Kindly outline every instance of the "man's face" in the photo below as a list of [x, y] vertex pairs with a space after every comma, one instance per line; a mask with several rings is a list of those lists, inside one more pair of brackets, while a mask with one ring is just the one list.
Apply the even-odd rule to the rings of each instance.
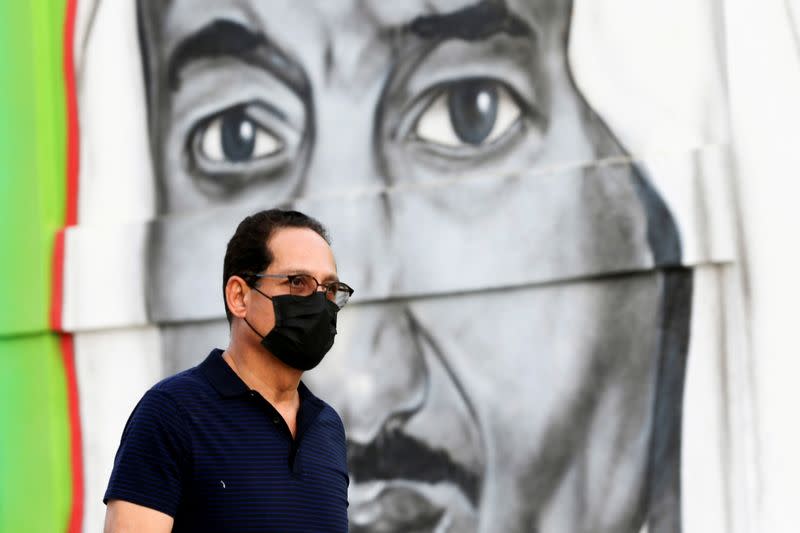
[[[312, 229], [288, 227], [275, 230], [266, 244], [273, 258], [264, 274], [278, 276], [304, 274], [311, 276], [322, 284], [338, 280], [334, 255], [327, 242]], [[272, 303], [266, 296], [286, 295], [292, 292], [289, 279], [265, 277], [258, 280], [257, 288], [262, 292], [247, 290], [248, 319], [253, 327], [263, 336], [275, 327], [275, 317]], [[248, 327], [240, 326], [248, 336], [254, 335], [254, 331]], [[258, 344], [261, 338], [253, 338], [254, 343]]]
[[[222, 206], [253, 209], [302, 199], [351, 253], [337, 253], [353, 267], [346, 275], [363, 299], [340, 314], [337, 342], [321, 367], [307, 377], [314, 390], [342, 413], [350, 442], [352, 531], [625, 531], [640, 525], [655, 379], [662, 276], [655, 272], [609, 277], [614, 265], [652, 263], [642, 180], [623, 159], [623, 151], [577, 91], [567, 65], [568, 2], [540, 0], [481, 3], [465, 0], [387, 2], [383, 0], [307, 2], [290, 1], [140, 0], [148, 72], [152, 142], [163, 213], [182, 214]], [[199, 358], [188, 338], [197, 338], [197, 326], [170, 328], [171, 349]], [[154, 278], [172, 252], [165, 246], [154, 252]]]

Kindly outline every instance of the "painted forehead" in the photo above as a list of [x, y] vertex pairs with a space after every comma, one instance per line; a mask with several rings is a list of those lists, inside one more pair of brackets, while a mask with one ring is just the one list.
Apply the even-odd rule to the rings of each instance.
[[[177, 87], [181, 69], [196, 56], [232, 55], [240, 58], [268, 43], [270, 70], [282, 72], [284, 81], [299, 94], [308, 94], [311, 87], [320, 83], [335, 70], [337, 78], [358, 82], [364, 77], [379, 76], [390, 60], [390, 49], [401, 50], [415, 38], [429, 41], [464, 40], [480, 41], [493, 35], [502, 34], [539, 41], [544, 48], [561, 48], [560, 44], [553, 45], [552, 37], [559, 41], [565, 33], [571, 3], [567, 0], [521, 0], [495, 1], [453, 0], [388, 2], [381, 0], [306, 2], [275, 0], [268, 3], [254, 0], [174, 0], [168, 4], [153, 0], [140, 0], [140, 14], [145, 27], [149, 67], [157, 79], [166, 79], [173, 89]], [[263, 65], [264, 61], [252, 60]]]
[[147, 24], [160, 26], [161, 47], [170, 52], [182, 38], [216, 19], [224, 19], [236, 22], [256, 32], [265, 32], [281, 41], [292, 42], [292, 36], [300, 37], [308, 33], [324, 34], [327, 39], [336, 38], [343, 29], [345, 34], [355, 30], [363, 34], [407, 26], [421, 18], [447, 17], [441, 22], [457, 24], [467, 20], [479, 24], [486, 21], [488, 14], [507, 13], [510, 18], [520, 20], [524, 25], [537, 31], [561, 27], [568, 20], [572, 0], [508, 0], [504, 2], [464, 0], [404, 0], [400, 2], [388, 2], [384, 0], [328, 0], [324, 2], [301, 2], [289, 0], [274, 0], [267, 2], [256, 0], [174, 0], [168, 3], [161, 0], [139, 0], [142, 15]]

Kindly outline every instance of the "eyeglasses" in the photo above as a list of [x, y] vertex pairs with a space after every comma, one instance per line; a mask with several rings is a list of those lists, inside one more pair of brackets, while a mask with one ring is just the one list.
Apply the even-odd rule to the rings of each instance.
[[257, 278], [263, 278], [282, 279], [286, 280], [289, 286], [290, 294], [300, 296], [309, 296], [315, 293], [321, 286], [325, 291], [326, 297], [341, 308], [347, 303], [354, 290], [346, 284], [338, 281], [326, 283], [319, 283], [313, 276], [306, 274], [292, 274], [288, 275], [274, 274], [252, 274]]

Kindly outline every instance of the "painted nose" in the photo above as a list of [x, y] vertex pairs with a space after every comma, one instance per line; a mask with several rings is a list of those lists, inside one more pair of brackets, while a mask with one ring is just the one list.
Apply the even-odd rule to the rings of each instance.
[[349, 440], [360, 443], [371, 442], [388, 424], [405, 421], [425, 403], [429, 379], [427, 367], [422, 355], [412, 322], [404, 305], [396, 303], [379, 303], [348, 307], [340, 313], [337, 339], [333, 349], [321, 367], [309, 376], [315, 391], [332, 404], [342, 416]]

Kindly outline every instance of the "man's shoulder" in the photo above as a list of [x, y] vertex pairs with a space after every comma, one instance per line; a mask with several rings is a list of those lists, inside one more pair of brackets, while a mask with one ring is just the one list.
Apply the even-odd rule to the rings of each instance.
[[318, 421], [337, 428], [344, 434], [344, 425], [341, 417], [334, 407], [322, 399], [315, 395], [311, 391], [305, 384], [301, 384], [301, 388], [306, 390], [300, 394], [306, 396], [312, 403], [316, 404], [318, 412], [317, 417]]
[[320, 410], [318, 416], [318, 420], [323, 421], [329, 424], [339, 427], [344, 428], [344, 426], [341, 418], [337, 411], [329, 404], [319, 399], [321, 405]]
[[328, 418], [336, 422], [343, 427], [343, 423], [341, 418], [339, 414], [334, 407], [329, 404], [323, 400], [318, 398], [319, 402], [320, 402], [322, 407], [320, 415]]
[[178, 391], [187, 388], [195, 388], [200, 385], [200, 376], [199, 367], [192, 367], [162, 379], [151, 388], [165, 392]]
[[214, 391], [203, 374], [199, 366], [196, 366], [165, 378], [154, 385], [149, 389], [146, 395], [152, 395], [166, 397], [178, 404], [208, 396]]

